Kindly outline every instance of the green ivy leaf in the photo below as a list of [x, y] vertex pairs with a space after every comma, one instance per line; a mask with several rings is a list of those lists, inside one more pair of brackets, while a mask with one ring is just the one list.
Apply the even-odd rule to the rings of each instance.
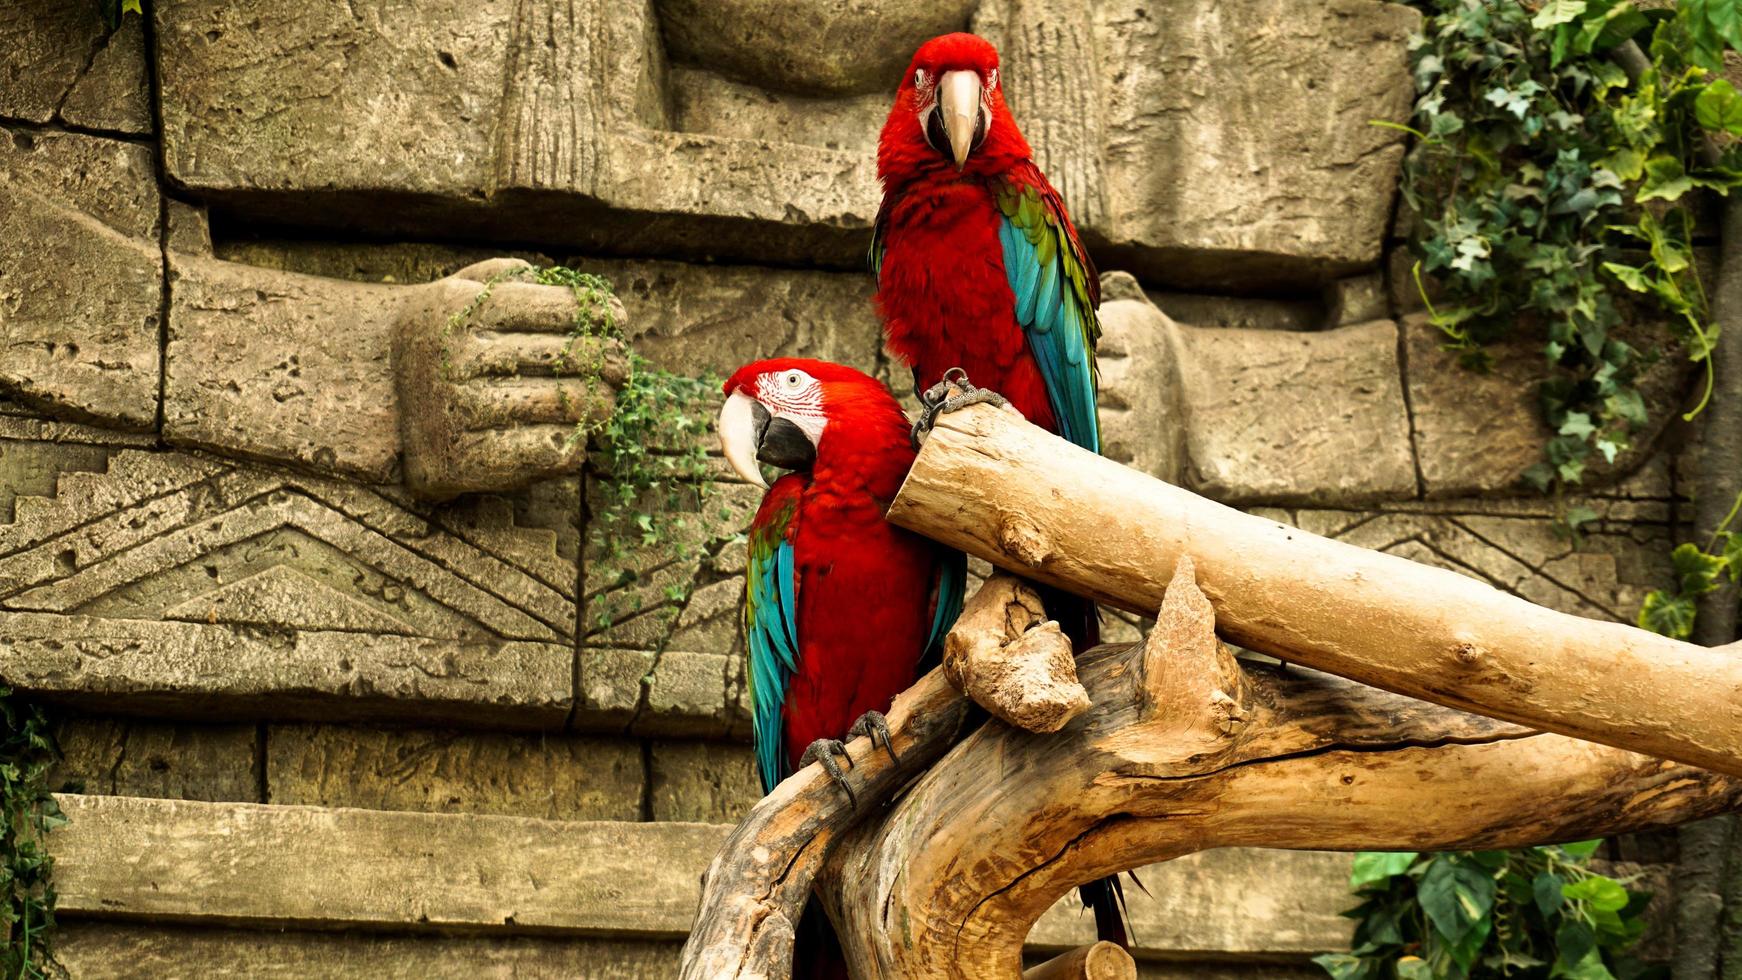
[[1547, 918], [1559, 910], [1564, 901], [1562, 890], [1564, 879], [1558, 874], [1545, 870], [1534, 878], [1532, 884], [1532, 892], [1534, 904], [1542, 915]]
[[1657, 199], [1674, 201], [1693, 188], [1694, 182], [1687, 175], [1681, 161], [1676, 157], [1665, 154], [1649, 158], [1644, 165], [1644, 182], [1636, 198], [1640, 202]]
[[1450, 855], [1440, 855], [1433, 859], [1418, 886], [1418, 899], [1438, 932], [1454, 945], [1469, 935], [1492, 908], [1496, 890], [1494, 879], [1477, 867]]
[[1724, 557], [1708, 554], [1692, 543], [1683, 543], [1672, 552], [1671, 559], [1683, 594], [1696, 597], [1718, 588], [1718, 575], [1724, 571], [1727, 563]]
[[1637, 623], [1643, 629], [1676, 639], [1688, 639], [1691, 634], [1697, 610], [1692, 599], [1681, 595], [1671, 595], [1662, 590], [1655, 590], [1647, 594], [1642, 604]]
[[1419, 957], [1411, 956], [1406, 956], [1399, 959], [1394, 965], [1397, 980], [1438, 980], [1428, 963]]
[[1584, 13], [1587, 5], [1586, 0], [1549, 0], [1537, 11], [1530, 24], [1538, 30], [1543, 30], [1572, 21]]
[[1579, 881], [1563, 885], [1562, 894], [1566, 900], [1587, 902], [1593, 910], [1616, 913], [1627, 906], [1629, 899], [1626, 889], [1613, 879], [1599, 875], [1593, 875]]
[[1395, 876], [1406, 873], [1417, 856], [1417, 852], [1358, 852], [1353, 859], [1350, 881], [1351, 889], [1357, 891], [1374, 884], [1384, 882]]
[[1742, 535], [1735, 532], [1727, 532], [1721, 536], [1724, 560], [1727, 566], [1728, 573], [1732, 581], [1742, 581]]
[[1724, 131], [1742, 136], [1742, 97], [1728, 80], [1720, 78], [1705, 86], [1695, 99], [1695, 113], [1698, 124], [1705, 129]]

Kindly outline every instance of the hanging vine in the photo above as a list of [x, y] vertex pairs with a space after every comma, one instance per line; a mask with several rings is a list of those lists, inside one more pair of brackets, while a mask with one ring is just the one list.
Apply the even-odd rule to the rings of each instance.
[[[1742, 19], [1736, 0], [1684, 0], [1673, 9], [1645, 9], [1628, 0], [1552, 0], [1536, 5], [1507, 0], [1421, 0], [1425, 30], [1414, 41], [1412, 64], [1418, 92], [1411, 131], [1417, 138], [1404, 167], [1403, 191], [1416, 219], [1410, 244], [1418, 257], [1414, 273], [1435, 324], [1469, 367], [1484, 369], [1497, 342], [1524, 337], [1540, 342], [1545, 361], [1537, 396], [1553, 434], [1526, 479], [1555, 495], [1581, 481], [1595, 457], [1612, 462], [1652, 420], [1637, 384], [1642, 367], [1660, 356], [1686, 356], [1705, 369], [1704, 394], [1685, 417], [1697, 415], [1711, 391], [1711, 351], [1718, 338], [1694, 252], [1698, 190], [1725, 193], [1742, 182], [1742, 153], [1727, 137], [1742, 134], [1742, 95], [1719, 74], [1724, 51], [1742, 45]], [[1572, 529], [1595, 514], [1571, 507], [1562, 519]], [[1710, 136], [1729, 146], [1719, 155], [1707, 151]], [[1637, 49], [1632, 74], [1620, 64]]]

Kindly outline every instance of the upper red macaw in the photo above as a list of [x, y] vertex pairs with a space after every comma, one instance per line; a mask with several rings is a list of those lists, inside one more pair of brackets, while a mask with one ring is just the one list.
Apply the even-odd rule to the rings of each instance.
[[[908, 422], [895, 398], [882, 383], [851, 368], [813, 360], [787, 358], [756, 362], [740, 368], [723, 386], [728, 397], [718, 423], [725, 458], [742, 478], [765, 486], [757, 461], [789, 470], [769, 487], [749, 530], [744, 621], [756, 759], [765, 793], [813, 756], [845, 787], [835, 756], [848, 734], [889, 735], [880, 712], [917, 679], [926, 661], [936, 659], [944, 636], [962, 607], [966, 556], [887, 523], [884, 515], [914, 459]], [[836, 980], [847, 976], [845, 960], [821, 910], [812, 905], [800, 919], [795, 950], [795, 979]]]
[[893, 696], [913, 684], [928, 653], [935, 654], [961, 606], [966, 556], [887, 523], [883, 516], [914, 459], [909, 423], [887, 386], [855, 369], [810, 359], [776, 359], [747, 364], [729, 378], [718, 428], [727, 460], [744, 479], [762, 484], [757, 460], [792, 471], [770, 486], [750, 528], [745, 623], [756, 757], [765, 792], [800, 765], [800, 757], [815, 741], [843, 739], [860, 716], [886, 710]]
[[[936, 384], [951, 367], [961, 367], [975, 385], [1000, 393], [1029, 420], [1091, 451], [1101, 451], [1096, 408], [1099, 278], [1058, 195], [1039, 169], [1005, 102], [996, 48], [977, 35], [958, 33], [934, 38], [916, 51], [878, 141], [878, 174], [885, 191], [874, 229], [871, 260], [878, 282], [876, 297], [890, 348], [912, 367], [919, 391]], [[1098, 640], [1098, 621], [1092, 603], [1048, 591], [1047, 606], [1080, 649]]]
[[[874, 229], [871, 257], [889, 347], [911, 366], [920, 392], [937, 383], [951, 367], [961, 367], [975, 385], [1000, 393], [1028, 420], [1098, 454], [1101, 445], [1096, 412], [1099, 279], [1058, 194], [1032, 160], [1032, 152], [1006, 106], [995, 46], [976, 35], [955, 32], [922, 44], [907, 69], [880, 137], [877, 163], [884, 194]], [[1098, 615], [1093, 603], [1055, 590], [1040, 590], [1048, 609], [1080, 650], [1099, 641]], [[1083, 898], [1095, 910], [1101, 938], [1126, 943], [1116, 878], [1084, 885]]]

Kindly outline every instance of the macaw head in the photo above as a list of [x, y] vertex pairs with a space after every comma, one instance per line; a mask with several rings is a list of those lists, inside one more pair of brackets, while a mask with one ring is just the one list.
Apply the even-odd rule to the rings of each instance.
[[[754, 362], [739, 369], [724, 384], [726, 399], [717, 424], [725, 459], [743, 479], [766, 488], [757, 461], [792, 471], [809, 471], [859, 455], [852, 450], [870, 450], [863, 458], [882, 462], [891, 447], [906, 447], [906, 420], [898, 402], [883, 383], [855, 369], [828, 362], [797, 358], [779, 358]], [[888, 460], [904, 473], [912, 451], [907, 448], [906, 459]]]
[[951, 166], [959, 173], [981, 158], [1002, 166], [1002, 157], [1031, 157], [1031, 151], [1017, 129], [1005, 103], [997, 50], [989, 41], [970, 33], [955, 33], [933, 38], [918, 49], [904, 77], [879, 142], [879, 176], [886, 183], [919, 173]]

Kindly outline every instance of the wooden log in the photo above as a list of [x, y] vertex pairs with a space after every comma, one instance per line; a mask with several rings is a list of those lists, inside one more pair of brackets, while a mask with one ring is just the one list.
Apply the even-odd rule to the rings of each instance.
[[1022, 944], [1036, 918], [1077, 884], [1133, 867], [1219, 846], [1423, 850], [1516, 847], [1666, 826], [1742, 805], [1742, 780], [1398, 696], [1318, 672], [1239, 663], [1215, 642], [1212, 605], [1191, 580], [1189, 558], [1166, 594], [1155, 628], [1140, 647], [1097, 647], [1077, 663], [1096, 708], [1053, 735], [1036, 735], [993, 722], [968, 736], [901, 797], [886, 817], [848, 832], [826, 864], [820, 888], [859, 978], [1011, 976], [1019, 972]]
[[1032, 732], [1054, 732], [1089, 708], [1091, 702], [1076, 675], [1071, 643], [1055, 621], [1046, 620], [1043, 603], [1033, 589], [1002, 571], [987, 579], [969, 600], [945, 639], [942, 667], [951, 684], [997, 718]]
[[1022, 975], [1023, 980], [1137, 980], [1136, 963], [1131, 955], [1114, 943], [1102, 941], [1069, 951], [1025, 971]]
[[889, 520], [1016, 572], [1131, 611], [1155, 610], [1180, 555], [1194, 554], [1203, 590], [1215, 606], [1220, 634], [1239, 645], [1396, 692], [1538, 728], [1742, 776], [1742, 659], [1619, 624], [1589, 620], [1546, 609], [1460, 574], [1334, 541], [1220, 505], [1078, 448], [1001, 410], [978, 404], [940, 417], [889, 512]]
[[723, 844], [704, 876], [702, 897], [694, 925], [683, 949], [681, 976], [690, 980], [724, 980], [728, 978], [789, 978], [794, 932], [817, 873], [842, 832], [858, 819], [874, 812], [903, 784], [938, 758], [960, 735], [968, 714], [968, 702], [943, 678], [941, 671], [933, 671], [896, 699], [887, 717], [899, 765], [864, 737], [849, 742], [850, 778], [859, 809], [850, 809], [845, 795], [815, 763], [787, 778], [754, 807]]

